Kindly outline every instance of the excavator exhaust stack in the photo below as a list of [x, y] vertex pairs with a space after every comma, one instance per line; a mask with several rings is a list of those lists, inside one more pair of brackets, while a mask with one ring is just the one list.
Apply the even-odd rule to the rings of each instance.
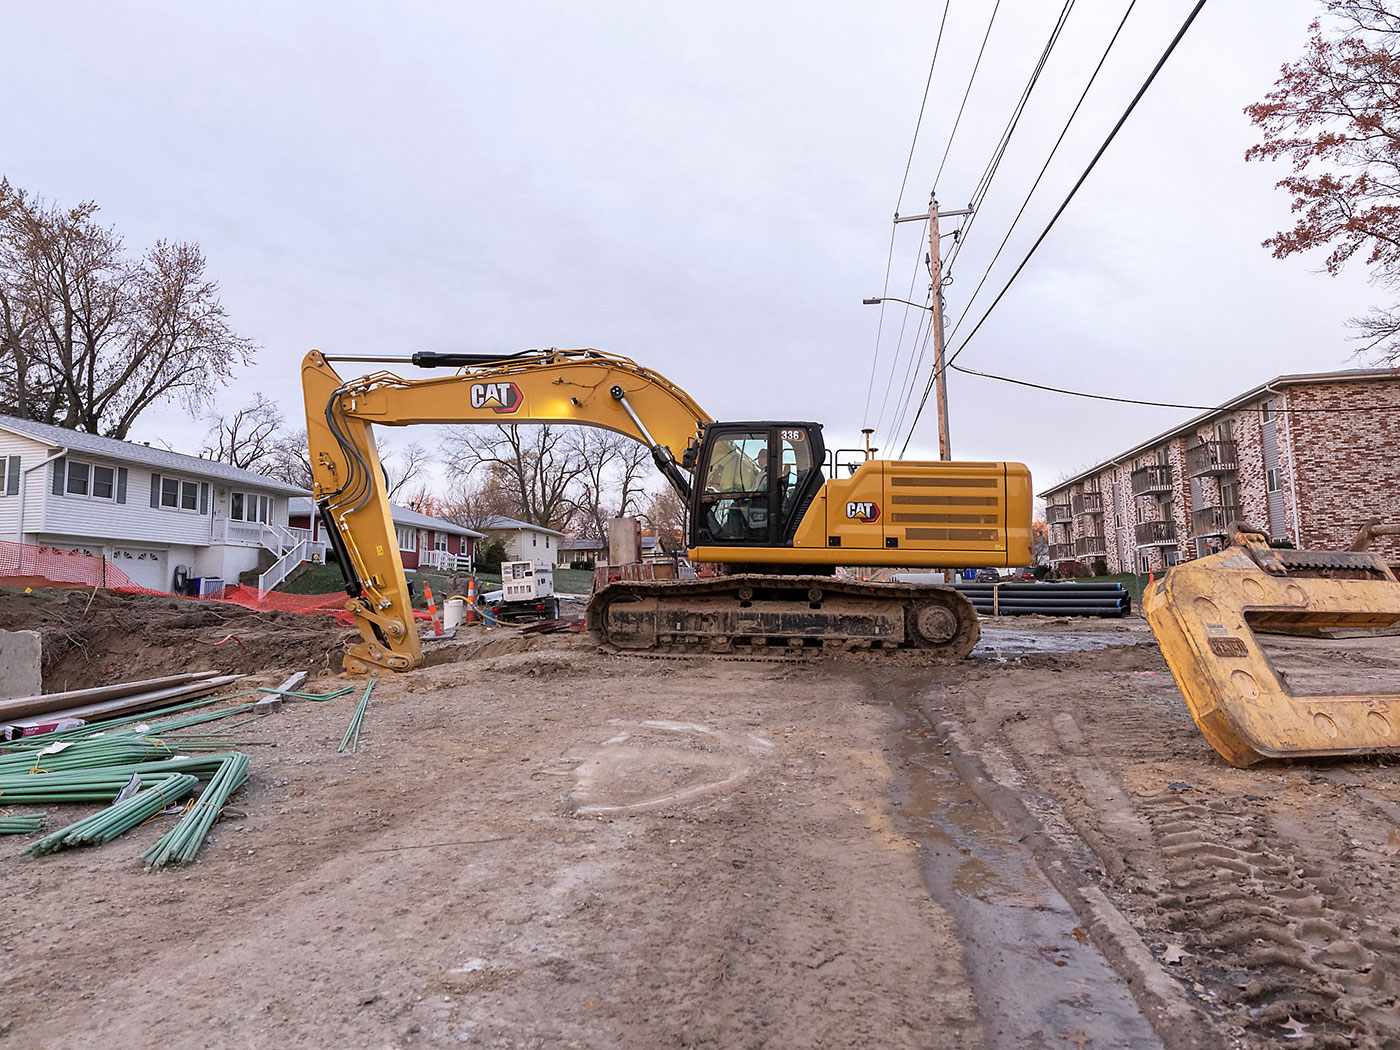
[[1246, 766], [1266, 759], [1387, 752], [1400, 753], [1400, 695], [1294, 695], [1287, 678], [1267, 656], [1256, 634], [1323, 636], [1336, 630], [1387, 627], [1400, 622], [1400, 583], [1383, 559], [1365, 549], [1373, 535], [1395, 535], [1396, 528], [1372, 524], [1363, 529], [1351, 551], [1337, 552], [1272, 549], [1265, 534], [1240, 523], [1234, 528], [1229, 549], [1173, 567], [1144, 597], [1143, 610], [1195, 721], [1211, 745], [1234, 766]]

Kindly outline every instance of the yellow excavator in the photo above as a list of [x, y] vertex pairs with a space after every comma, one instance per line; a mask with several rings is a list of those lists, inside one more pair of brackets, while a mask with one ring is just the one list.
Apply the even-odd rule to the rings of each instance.
[[[375, 425], [557, 423], [603, 427], [644, 443], [661, 473], [689, 507], [689, 558], [725, 567], [718, 577], [679, 581], [616, 581], [595, 592], [585, 622], [599, 645], [626, 652], [801, 658], [828, 651], [921, 649], [932, 658], [966, 657], [979, 638], [978, 617], [970, 602], [950, 586], [838, 580], [836, 566], [943, 568], [1010, 567], [1031, 563], [1032, 482], [1022, 463], [889, 461], [825, 447], [820, 424], [806, 421], [716, 422], [674, 382], [628, 359], [590, 349], [525, 351], [508, 356], [425, 352], [397, 358], [308, 354], [301, 365], [315, 501], [343, 574], [361, 640], [348, 648], [344, 666], [355, 673], [412, 669], [423, 659], [372, 429]], [[346, 381], [335, 372], [332, 361], [452, 369], [451, 374], [411, 380], [383, 370]], [[846, 477], [838, 477], [841, 452], [853, 454]]]

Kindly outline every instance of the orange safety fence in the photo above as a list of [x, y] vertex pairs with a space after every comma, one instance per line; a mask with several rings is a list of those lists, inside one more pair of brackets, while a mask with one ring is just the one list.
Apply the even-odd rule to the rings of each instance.
[[354, 620], [344, 609], [348, 596], [342, 591], [325, 594], [297, 594], [261, 590], [236, 583], [198, 599], [189, 595], [178, 595], [142, 586], [136, 583], [109, 558], [84, 551], [0, 541], [0, 587], [48, 587], [100, 589], [123, 593], [232, 603], [254, 610], [335, 615], [341, 622], [350, 623]]

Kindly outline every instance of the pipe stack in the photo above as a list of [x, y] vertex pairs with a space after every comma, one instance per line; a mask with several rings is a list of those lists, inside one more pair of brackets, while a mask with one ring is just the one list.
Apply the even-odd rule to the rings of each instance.
[[954, 584], [957, 590], [970, 600], [980, 615], [988, 616], [1025, 615], [1123, 617], [1131, 612], [1131, 598], [1121, 583], [994, 583], [959, 582]]

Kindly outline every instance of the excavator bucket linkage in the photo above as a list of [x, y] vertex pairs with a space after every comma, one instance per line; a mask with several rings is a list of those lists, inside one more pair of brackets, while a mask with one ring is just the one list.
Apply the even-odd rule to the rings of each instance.
[[1383, 559], [1367, 551], [1332, 552], [1271, 549], [1261, 532], [1238, 524], [1227, 550], [1171, 568], [1144, 597], [1143, 610], [1195, 721], [1211, 745], [1234, 766], [1246, 766], [1268, 758], [1341, 755], [1375, 752], [1400, 752], [1400, 695], [1347, 695], [1297, 696], [1262, 648], [1256, 634], [1319, 635], [1337, 629], [1387, 627], [1400, 621], [1400, 585]]

